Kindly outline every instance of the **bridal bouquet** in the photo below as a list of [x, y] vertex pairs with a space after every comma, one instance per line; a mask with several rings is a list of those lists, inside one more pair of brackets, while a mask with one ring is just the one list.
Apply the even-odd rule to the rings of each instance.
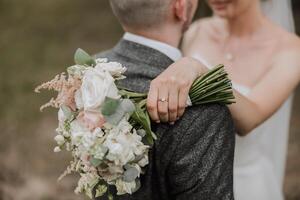
[[[41, 110], [51, 106], [59, 109], [57, 134], [54, 139], [57, 143], [54, 152], [65, 150], [70, 152], [73, 158], [70, 164], [60, 179], [73, 172], [81, 174], [75, 193], [84, 193], [91, 198], [106, 195], [112, 200], [112, 196], [109, 186], [115, 186], [118, 195], [131, 194], [138, 190], [140, 186], [140, 177], [148, 163], [148, 152], [156, 138], [151, 129], [151, 124], [149, 116], [146, 110], [146, 102], [147, 94], [136, 93], [117, 86], [117, 81], [126, 77], [122, 74], [127, 70], [120, 63], [110, 62], [106, 59], [94, 59], [82, 50], [78, 48], [74, 57], [76, 65], [67, 68], [67, 73], [61, 73], [52, 80], [37, 87], [35, 91], [39, 93], [41, 89], [54, 90], [58, 92], [57, 96], [41, 107]], [[221, 64], [197, 79], [194, 83], [190, 92], [191, 101], [193, 105], [216, 102], [228, 104], [233, 103], [233, 98], [231, 83]]]

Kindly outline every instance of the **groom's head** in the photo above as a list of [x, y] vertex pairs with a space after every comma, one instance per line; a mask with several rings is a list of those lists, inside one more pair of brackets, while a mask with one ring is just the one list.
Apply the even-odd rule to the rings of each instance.
[[189, 26], [191, 22], [197, 7], [198, 0], [110, 0], [111, 6], [114, 13], [122, 25], [124, 29], [128, 31], [137, 30], [149, 31], [154, 30], [158, 31], [165, 28], [180, 30], [181, 33], [185, 31]]

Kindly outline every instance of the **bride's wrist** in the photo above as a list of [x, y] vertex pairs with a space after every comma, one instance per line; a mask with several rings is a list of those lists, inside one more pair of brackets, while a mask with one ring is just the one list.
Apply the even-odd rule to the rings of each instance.
[[209, 70], [205, 67], [206, 66], [197, 60], [193, 58], [189, 57], [187, 57], [188, 61], [193, 68], [196, 75], [196, 79], [197, 78], [207, 72]]

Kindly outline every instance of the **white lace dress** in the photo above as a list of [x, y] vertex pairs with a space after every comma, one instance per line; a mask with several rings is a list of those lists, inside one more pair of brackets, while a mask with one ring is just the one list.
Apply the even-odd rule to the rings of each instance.
[[[289, 129], [290, 118], [292, 102], [292, 95], [281, 107], [275, 114], [245, 137], [236, 136], [236, 144], [234, 168], [234, 191], [236, 200], [284, 200], [283, 191], [283, 185], [285, 170]], [[251, 93], [251, 88], [240, 85], [233, 82], [233, 87], [242, 94], [246, 96]], [[197, 59], [207, 66], [211, 66], [206, 61], [197, 55], [193, 58]]]

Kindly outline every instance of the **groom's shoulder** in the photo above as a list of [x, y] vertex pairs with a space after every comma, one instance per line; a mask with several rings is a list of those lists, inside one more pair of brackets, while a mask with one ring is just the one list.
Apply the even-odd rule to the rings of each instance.
[[[222, 117], [225, 119], [231, 120], [231, 115], [229, 110], [227, 106], [226, 105], [214, 103], [215, 104], [210, 104], [198, 105], [192, 106], [187, 108], [185, 113], [183, 116], [182, 120], [185, 121], [200, 121], [204, 123], [206, 123], [209, 118], [213, 118], [217, 119], [218, 117]], [[215, 121], [215, 120], [211, 121], [209, 122], [212, 123]]]
[[232, 117], [229, 110], [227, 106], [219, 104], [208, 104], [204, 105], [201, 105], [189, 107], [187, 108], [185, 113], [182, 118], [175, 123], [175, 125], [163, 125], [159, 126], [160, 131], [163, 135], [160, 135], [162, 141], [167, 140], [180, 144], [184, 144], [183, 140], [191, 142], [196, 141], [203, 140], [207, 141], [211, 136], [230, 137], [234, 137], [234, 127]]
[[[200, 105], [187, 108], [186, 112], [183, 117], [181, 121], [178, 122], [178, 123], [180, 127], [192, 129], [199, 130], [199, 128], [203, 128], [205, 126], [211, 126], [215, 124], [220, 124], [220, 122], [229, 122], [230, 125], [233, 125], [232, 117], [229, 110], [227, 106], [220, 104], [207, 104], [205, 105]], [[187, 122], [191, 122], [189, 126], [187, 126]]]

